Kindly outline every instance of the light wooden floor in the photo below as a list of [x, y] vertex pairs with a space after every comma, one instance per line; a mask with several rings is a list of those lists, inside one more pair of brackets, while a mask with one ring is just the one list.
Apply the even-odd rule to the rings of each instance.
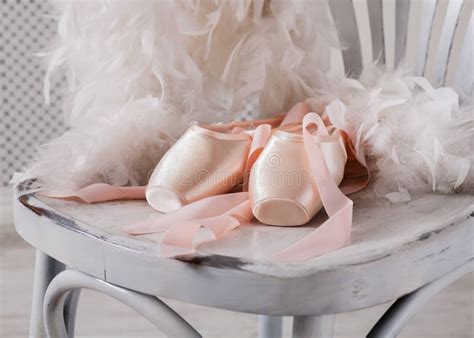
[[[12, 225], [2, 225], [0, 231], [0, 337], [27, 337], [33, 274], [34, 250], [15, 233]], [[457, 337], [474, 337], [474, 275], [471, 275], [455, 283], [434, 299], [424, 311], [416, 316], [400, 337], [427, 337], [434, 338]], [[78, 310], [77, 327], [77, 337], [141, 337], [162, 336], [146, 321], [124, 306], [102, 295], [88, 291], [83, 291]], [[196, 327], [206, 337], [256, 337], [257, 316], [230, 312], [165, 300]], [[364, 337], [373, 323], [389, 304], [337, 316], [336, 337]], [[291, 321], [288, 317], [284, 324], [285, 337], [290, 337]]]

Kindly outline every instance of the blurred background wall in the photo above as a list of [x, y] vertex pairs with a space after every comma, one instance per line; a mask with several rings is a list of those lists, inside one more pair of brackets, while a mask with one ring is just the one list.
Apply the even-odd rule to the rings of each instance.
[[51, 102], [49, 106], [44, 103], [43, 94], [43, 83], [46, 61], [39, 56], [49, 49], [56, 33], [56, 22], [52, 14], [52, 8], [49, 1], [39, 0], [2, 0], [0, 14], [0, 67], [1, 80], [0, 129], [0, 162], [1, 166], [0, 199], [0, 223], [11, 223], [11, 193], [8, 184], [13, 173], [22, 169], [24, 165], [30, 162], [34, 155], [35, 148], [63, 132], [65, 128], [61, 111], [61, 98], [60, 81], [55, 81], [52, 90]]
[[51, 13], [49, 2], [40, 0], [28, 1], [3, 0], [2, 16], [0, 32], [2, 43], [2, 100], [2, 133], [4, 140], [1, 158], [4, 165], [2, 169], [2, 185], [6, 187], [13, 172], [20, 170], [33, 156], [35, 147], [57, 135], [65, 129], [60, 112], [60, 91], [57, 85], [53, 90], [51, 103], [48, 107], [44, 102], [43, 97], [44, 59], [38, 55], [47, 50], [55, 34], [55, 20], [44, 13]]

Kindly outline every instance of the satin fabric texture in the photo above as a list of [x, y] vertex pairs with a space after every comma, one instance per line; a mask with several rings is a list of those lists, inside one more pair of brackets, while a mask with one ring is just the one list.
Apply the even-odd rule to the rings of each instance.
[[[294, 226], [306, 224], [324, 205], [329, 218], [311, 234], [269, 258], [281, 261], [299, 261], [309, 259], [340, 248], [349, 244], [352, 220], [352, 201], [344, 195], [361, 189], [367, 184], [369, 177], [364, 158], [362, 162], [345, 131], [326, 125], [318, 114], [310, 113], [307, 104], [300, 103], [294, 106], [284, 117], [246, 122], [236, 122], [224, 125], [192, 126], [165, 155], [155, 169], [146, 188], [146, 198], [150, 205], [159, 211], [167, 213], [155, 215], [144, 221], [124, 228], [129, 234], [140, 234], [165, 231], [161, 244], [162, 256], [174, 257], [195, 252], [197, 231], [203, 227], [208, 228], [216, 240], [242, 224], [250, 223], [254, 216], [263, 224], [282, 226]], [[144, 187], [111, 187], [92, 185], [70, 195], [89, 203], [95, 200], [90, 191], [95, 191], [98, 201], [104, 201], [108, 192], [112, 199], [127, 198], [127, 189], [133, 199], [145, 192]]]
[[249, 155], [253, 155], [256, 145], [266, 143], [272, 128], [280, 124], [284, 117], [278, 117], [273, 119], [259, 120], [248, 122], [236, 122], [224, 125], [204, 126], [192, 126], [185, 133], [161, 159], [153, 172], [146, 190], [146, 199], [153, 208], [161, 212], [167, 213], [206, 197], [226, 193], [243, 182], [244, 176], [250, 160]]
[[[315, 185], [315, 180], [306, 151], [303, 134], [299, 133], [276, 130], [273, 134], [259, 158], [254, 165], [250, 175], [249, 192], [253, 215], [261, 222], [268, 225], [283, 226], [297, 226], [305, 224], [312, 219], [322, 207], [321, 195]], [[330, 135], [326, 135], [326, 140], [319, 145], [330, 174], [337, 186], [342, 182], [347, 157], [342, 136], [340, 131], [336, 131]]]

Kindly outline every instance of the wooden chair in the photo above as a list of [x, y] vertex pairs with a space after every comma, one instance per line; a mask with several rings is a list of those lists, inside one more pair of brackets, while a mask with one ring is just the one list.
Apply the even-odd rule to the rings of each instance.
[[[126, 201], [87, 205], [24, 193], [31, 181], [24, 181], [15, 188], [14, 212], [17, 232], [37, 250], [30, 336], [72, 337], [74, 333], [74, 318], [80, 290], [86, 288], [104, 293], [128, 305], [150, 321], [168, 336], [199, 337], [200, 333], [158, 298], [163, 297], [212, 307], [261, 315], [260, 337], [277, 337], [281, 335], [281, 316], [294, 316], [293, 337], [329, 337], [333, 334], [335, 314], [366, 308], [393, 300], [397, 300], [369, 332], [370, 337], [395, 337], [418, 309], [444, 287], [474, 269], [473, 232], [474, 204], [472, 195], [428, 195], [408, 203], [392, 204], [373, 199], [368, 191], [353, 195], [355, 205], [352, 243], [345, 248], [299, 264], [283, 264], [261, 259], [310, 232], [323, 218], [317, 217], [306, 227], [282, 228], [257, 225], [245, 227], [223, 240], [201, 246], [198, 254], [185, 260], [164, 259], [159, 256], [158, 244], [161, 234], [127, 237], [119, 232], [120, 226], [143, 220], [153, 212], [143, 201]], [[347, 46], [335, 60], [340, 60], [340, 69], [355, 76], [359, 74], [364, 64], [376, 59], [393, 69], [404, 59], [416, 75], [423, 74], [435, 83], [450, 85], [465, 93], [471, 92], [472, 78], [465, 76], [472, 62], [470, 43], [472, 39], [472, 5], [470, 1], [421, 1], [340, 0], [329, 2], [341, 42]]]

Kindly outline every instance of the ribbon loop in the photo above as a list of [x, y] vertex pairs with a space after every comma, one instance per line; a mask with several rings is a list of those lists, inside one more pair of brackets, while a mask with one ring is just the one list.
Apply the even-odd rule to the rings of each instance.
[[[318, 114], [310, 113], [304, 117], [303, 126], [303, 133], [305, 150], [310, 164], [311, 170], [315, 178], [315, 186], [318, 190], [323, 205], [330, 218], [319, 226], [314, 232], [287, 248], [274, 255], [273, 258], [282, 261], [297, 261], [304, 260], [315, 257], [340, 248], [346, 245], [350, 242], [353, 208], [353, 202], [348, 198], [344, 194], [339, 188], [331, 175], [319, 145], [317, 138], [320, 134], [325, 135], [328, 133], [326, 128]], [[316, 124], [318, 128], [316, 135], [311, 134], [307, 127], [312, 123]]]

